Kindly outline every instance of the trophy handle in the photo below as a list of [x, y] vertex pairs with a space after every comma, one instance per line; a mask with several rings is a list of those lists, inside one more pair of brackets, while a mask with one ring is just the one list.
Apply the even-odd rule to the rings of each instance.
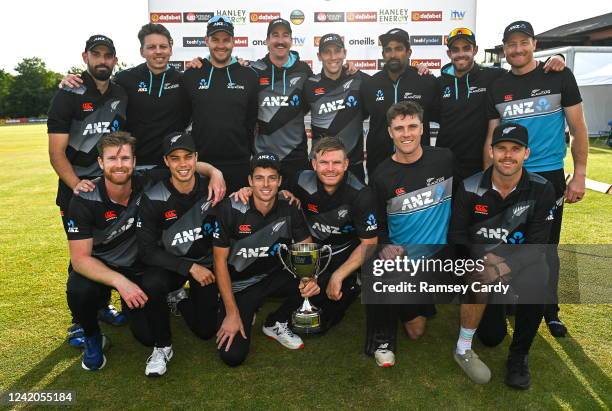
[[282, 265], [284, 269], [288, 271], [295, 277], [297, 277], [295, 273], [288, 267], [284, 260], [282, 251], [285, 250], [288, 254], [288, 248], [286, 244], [280, 244], [279, 250], [278, 251], [278, 255]]
[[316, 276], [317, 278], [318, 276], [318, 275], [326, 270], [329, 265], [331, 261], [332, 255], [332, 249], [330, 245], [323, 245], [322, 249], [320, 250], [327, 250], [328, 252], [328, 258], [326, 263], [323, 269], [319, 270], [319, 271]]

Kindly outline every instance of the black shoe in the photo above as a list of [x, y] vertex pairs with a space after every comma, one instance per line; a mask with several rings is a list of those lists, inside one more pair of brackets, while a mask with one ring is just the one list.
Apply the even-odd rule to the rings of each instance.
[[516, 355], [514, 356], [510, 355], [506, 364], [507, 370], [506, 372], [505, 383], [509, 386], [516, 389], [525, 390], [530, 387], [531, 378], [528, 363], [528, 356]]
[[557, 318], [556, 319], [549, 321], [547, 321], [547, 325], [549, 329], [550, 334], [554, 337], [559, 338], [566, 337], [567, 333], [568, 332], [566, 327], [563, 323], [562, 321]]

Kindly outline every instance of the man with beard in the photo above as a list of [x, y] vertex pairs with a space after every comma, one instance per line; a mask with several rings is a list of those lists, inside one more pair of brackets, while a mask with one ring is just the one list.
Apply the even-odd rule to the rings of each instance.
[[304, 122], [304, 114], [309, 111], [309, 106], [304, 100], [304, 86], [307, 79], [313, 74], [308, 64], [300, 60], [299, 54], [291, 49], [292, 43], [292, 31], [290, 23], [279, 17], [268, 24], [266, 43], [269, 52], [264, 58], [249, 64], [259, 75], [259, 90], [258, 131], [255, 137], [255, 151], [260, 152], [271, 152], [277, 154], [281, 161], [281, 174], [286, 185], [290, 184], [299, 171], [309, 168], [307, 149], [307, 141]]
[[313, 137], [312, 141], [313, 147], [323, 136], [334, 136], [341, 140], [347, 151], [349, 166], [348, 170], [361, 181], [365, 181], [363, 146], [363, 121], [366, 117], [360, 92], [363, 82], [369, 79], [368, 75], [359, 71], [353, 74], [348, 74], [343, 67], [347, 52], [342, 37], [337, 34], [330, 33], [321, 37], [319, 45], [319, 51], [317, 55], [323, 66], [320, 74], [308, 78], [304, 88], [306, 101], [310, 106]]
[[[517, 123], [529, 129], [529, 147], [531, 154], [525, 162], [525, 170], [539, 174], [552, 183], [555, 190], [556, 206], [549, 244], [559, 244], [562, 221], [564, 198], [569, 204], [581, 201], [585, 194], [585, 184], [588, 149], [588, 132], [583, 111], [581, 95], [574, 76], [568, 68], [560, 72], [544, 74], [544, 65], [535, 60], [533, 54], [536, 48], [536, 42], [533, 28], [528, 21], [515, 21], [505, 28], [503, 38], [504, 53], [512, 69], [491, 84], [488, 94], [488, 108], [489, 126], [485, 147], [487, 151], [495, 126], [511, 121]], [[558, 315], [559, 309], [558, 304], [551, 304], [546, 307], [545, 320], [552, 335], [556, 337], [564, 337], [568, 331]], [[570, 141], [574, 170], [572, 177], [566, 185], [564, 169], [564, 159], [566, 154], [565, 133], [566, 121], [572, 137]], [[549, 248], [548, 263], [551, 268], [550, 280], [556, 294], [559, 278], [559, 259], [556, 248]], [[485, 155], [485, 165], [490, 164], [490, 159]]]
[[[73, 191], [85, 189], [93, 189], [94, 185], [90, 179], [100, 176], [101, 172], [97, 160], [98, 155], [96, 145], [102, 136], [125, 127], [127, 96], [122, 88], [109, 81], [117, 60], [113, 40], [103, 35], [93, 35], [87, 40], [82, 57], [88, 69], [82, 73], [83, 83], [79, 88], [64, 88], [57, 91], [50, 105], [47, 124], [49, 141], [49, 155], [51, 164], [59, 178], [56, 203], [59, 207], [64, 229], [68, 226], [66, 215]], [[101, 314], [106, 321], [118, 325], [125, 322], [125, 317], [121, 316], [113, 307], [108, 307]], [[81, 346], [83, 342], [82, 329], [77, 323], [69, 328], [69, 341], [71, 345]]]
[[208, 179], [196, 174], [198, 154], [195, 143], [189, 132], [169, 134], [164, 140], [164, 160], [170, 172], [170, 178], [162, 180], [144, 192], [140, 202], [137, 229], [138, 248], [141, 259], [145, 264], [142, 286], [149, 297], [147, 309], [151, 324], [154, 348], [146, 363], [145, 376], [163, 376], [167, 370], [167, 364], [173, 356], [172, 339], [168, 305], [165, 299], [168, 293], [183, 287], [189, 281], [189, 297], [177, 302], [177, 308], [191, 331], [202, 340], [213, 336], [216, 330], [216, 316], [218, 305], [218, 293], [211, 267], [212, 235], [214, 220], [212, 207], [215, 202], [208, 197]]
[[[150, 23], [143, 26], [137, 34], [141, 45], [140, 54], [146, 61], [138, 66], [121, 71], [114, 76], [114, 82], [118, 84], [125, 90], [128, 97], [127, 120], [124, 129], [132, 134], [137, 139], [136, 156], [138, 160], [138, 168], [164, 167], [162, 152], [162, 142], [164, 137], [173, 132], [184, 131], [189, 122], [191, 111], [188, 101], [182, 98], [180, 82], [183, 73], [168, 65], [172, 52], [173, 40], [168, 30], [161, 24]], [[59, 85], [74, 88], [78, 88], [84, 82], [80, 76], [68, 74]]]
[[[485, 108], [487, 91], [494, 80], [499, 77], [507, 71], [500, 68], [492, 67], [482, 67], [474, 62], [474, 58], [478, 51], [475, 36], [472, 30], [463, 27], [453, 29], [449, 34], [447, 43], [448, 47], [447, 54], [451, 62], [442, 68], [441, 75], [438, 79], [438, 93], [440, 97], [439, 130], [435, 146], [449, 148], [454, 154], [457, 166], [455, 184], [459, 183], [464, 179], [482, 170], [483, 160], [482, 153], [487, 131], [488, 121]], [[565, 66], [563, 56], [553, 56], [544, 63], [544, 72], [553, 71], [561, 71]]]
[[[68, 304], [76, 320], [82, 324], [85, 348], [82, 363], [83, 369], [94, 370], [102, 368], [106, 361], [102, 352], [106, 337], [101, 334], [96, 317], [97, 310], [108, 301], [112, 288], [117, 289], [122, 299], [122, 305], [127, 308], [130, 319], [130, 327], [135, 338], [146, 346], [153, 346], [154, 338], [150, 322], [142, 308], [149, 299], [142, 289], [143, 264], [137, 260], [136, 225], [138, 206], [142, 193], [158, 181], [168, 177], [168, 170], [150, 170], [134, 173], [136, 159], [133, 153], [136, 141], [134, 137], [125, 132], [116, 132], [102, 137], [97, 146], [99, 152], [98, 163], [103, 172], [103, 177], [94, 182], [93, 189], [85, 188], [72, 198], [67, 216], [67, 231], [71, 260], [67, 285]], [[199, 173], [213, 175], [216, 169], [207, 164], [199, 162], [196, 166]], [[213, 202], [220, 201], [216, 196]]]
[[383, 161], [390, 157], [393, 152], [393, 144], [389, 137], [387, 129], [386, 115], [387, 111], [393, 104], [403, 101], [412, 101], [418, 103], [424, 110], [423, 128], [424, 128], [422, 144], [429, 145], [429, 120], [437, 118], [438, 103], [437, 86], [435, 77], [431, 75], [419, 75], [417, 69], [409, 65], [409, 60], [412, 52], [408, 33], [401, 29], [395, 28], [378, 37], [383, 47], [382, 54], [385, 64], [383, 70], [377, 73], [368, 81], [364, 82], [362, 93], [366, 111], [370, 114], [370, 123], [366, 141], [366, 148], [367, 156], [366, 165], [369, 179], [371, 178], [377, 166]]
[[[495, 128], [488, 156], [494, 164], [486, 170], [464, 180], [459, 186], [456, 194], [448, 240], [454, 244], [468, 246], [476, 258], [483, 258], [484, 252], [485, 269], [478, 279], [483, 283], [489, 284], [501, 282], [512, 286], [518, 296], [513, 336], [506, 365], [505, 384], [517, 389], [527, 389], [530, 384], [530, 374], [528, 366], [528, 354], [542, 319], [547, 299], [547, 275], [549, 271], [542, 245], [547, 243], [554, 217], [555, 197], [553, 185], [544, 178], [523, 168], [523, 164], [530, 154], [528, 144], [530, 139], [526, 128], [516, 123], [506, 123]], [[499, 303], [487, 305], [481, 320], [476, 322], [476, 333], [483, 344], [494, 347], [503, 341], [507, 333], [505, 306]], [[508, 233], [502, 238], [487, 233]], [[486, 244], [480, 250], [474, 244]]]
[[253, 138], [257, 114], [257, 75], [253, 69], [241, 66], [232, 54], [234, 43], [234, 28], [229, 17], [215, 16], [209, 20], [205, 39], [211, 55], [202, 60], [200, 67], [186, 70], [181, 83], [184, 91], [184, 99], [189, 102], [192, 108], [191, 115], [193, 122], [192, 132], [197, 147], [200, 160], [209, 162], [222, 171], [230, 192], [246, 185], [249, 172], [249, 164], [253, 143]]

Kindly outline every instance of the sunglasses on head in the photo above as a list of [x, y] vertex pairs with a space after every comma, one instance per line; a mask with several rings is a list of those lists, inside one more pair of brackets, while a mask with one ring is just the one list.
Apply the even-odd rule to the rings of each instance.
[[474, 34], [470, 29], [466, 28], [454, 28], [450, 33], [448, 37], [453, 37], [458, 35], [473, 36], [474, 36]]

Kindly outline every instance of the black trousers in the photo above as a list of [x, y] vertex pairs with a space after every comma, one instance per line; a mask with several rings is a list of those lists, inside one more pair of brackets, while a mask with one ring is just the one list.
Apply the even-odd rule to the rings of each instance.
[[[252, 323], [255, 313], [264, 303], [267, 297], [287, 297], [277, 310], [268, 315], [265, 322], [265, 326], [271, 326], [277, 322], [289, 322], [296, 294], [299, 296], [298, 280], [285, 271], [279, 270], [253, 285], [234, 294], [247, 339], [243, 338], [240, 333], [236, 334], [228, 352], [225, 344], [218, 350], [221, 360], [229, 366], [238, 366], [244, 362], [250, 350]], [[219, 311], [218, 323], [220, 327], [226, 315], [224, 304]]]
[[191, 277], [186, 277], [159, 267], [146, 267], [142, 280], [142, 289], [149, 296], [145, 308], [150, 327], [153, 345], [157, 347], [164, 347], [172, 344], [170, 321], [170, 313], [166, 298], [168, 293], [182, 287], [188, 280], [190, 285], [189, 298], [180, 302], [177, 307], [190, 330], [201, 339], [210, 339], [215, 333], [217, 329], [217, 312], [219, 304], [218, 290], [215, 283], [203, 287]]
[[[97, 311], [107, 305], [111, 295], [112, 287], [96, 282], [71, 269], [67, 281], [67, 301], [74, 321], [80, 323], [83, 328], [85, 336], [92, 336], [100, 333], [99, 323], [97, 317]], [[142, 343], [149, 346], [153, 344], [148, 320], [144, 309], [129, 309], [122, 299], [122, 308], [124, 313], [128, 315], [130, 328], [134, 337]], [[142, 278], [140, 275], [125, 275], [132, 281], [140, 286]]]
[[[554, 171], [544, 172], [539, 172], [538, 174], [550, 181], [554, 188], [557, 201], [557, 205], [554, 212], [554, 219], [552, 225], [548, 243], [556, 246], [550, 247], [547, 253], [547, 261], [549, 268], [549, 286], [555, 296], [558, 296], [558, 291], [560, 263], [557, 247], [559, 243], [562, 223], [563, 211], [563, 198], [566, 188], [565, 176], [563, 168]], [[545, 309], [544, 316], [546, 322], [557, 319], [559, 308], [558, 304], [547, 304]]]

